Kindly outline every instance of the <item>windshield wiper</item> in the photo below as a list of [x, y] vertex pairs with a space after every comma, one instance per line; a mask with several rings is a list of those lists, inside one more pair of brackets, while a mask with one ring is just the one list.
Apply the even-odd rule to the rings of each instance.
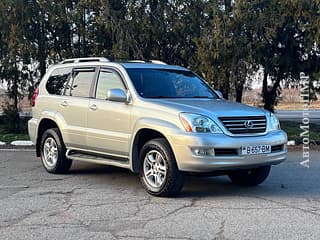
[[190, 98], [210, 98], [211, 99], [213, 97], [205, 96], [193, 96]]
[[160, 95], [158, 96], [149, 96], [144, 98], [175, 98], [177, 97], [164, 96]]
[[157, 96], [149, 96], [144, 98], [204, 98], [213, 99], [213, 97], [205, 96], [194, 96], [188, 97], [180, 96], [182, 97], [178, 96], [166, 96], [161, 95]]

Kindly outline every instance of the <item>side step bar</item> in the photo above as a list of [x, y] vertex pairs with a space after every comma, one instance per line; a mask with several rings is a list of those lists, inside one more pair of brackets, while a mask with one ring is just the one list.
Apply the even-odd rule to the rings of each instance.
[[87, 152], [79, 150], [72, 149], [68, 149], [66, 153], [66, 157], [72, 160], [80, 161], [99, 164], [110, 165], [130, 169], [129, 160], [130, 159], [121, 157], [108, 155], [99, 153], [91, 152]]

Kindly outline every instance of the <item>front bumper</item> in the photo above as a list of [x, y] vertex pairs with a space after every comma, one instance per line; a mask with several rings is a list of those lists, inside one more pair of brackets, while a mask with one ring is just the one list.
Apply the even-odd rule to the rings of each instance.
[[[285, 132], [281, 130], [273, 131], [261, 136], [247, 136], [231, 137], [224, 134], [189, 133], [185, 132], [173, 133], [169, 135], [168, 139], [173, 149], [179, 170], [190, 172], [209, 172], [217, 170], [229, 170], [245, 168], [249, 168], [266, 165], [272, 165], [277, 164], [285, 160], [287, 151], [286, 145], [287, 141], [287, 136]], [[242, 146], [253, 145], [259, 145], [262, 144], [267, 144], [277, 149], [268, 154], [246, 155], [241, 155], [240, 150]], [[195, 155], [192, 149], [197, 148], [197, 147], [211, 149], [216, 149], [226, 153], [224, 154], [204, 156]], [[229, 150], [233, 150], [231, 155]], [[276, 147], [282, 146], [279, 148]]]

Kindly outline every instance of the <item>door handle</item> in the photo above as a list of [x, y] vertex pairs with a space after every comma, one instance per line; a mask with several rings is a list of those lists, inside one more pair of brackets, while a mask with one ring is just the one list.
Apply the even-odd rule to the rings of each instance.
[[61, 106], [65, 107], [69, 105], [67, 100], [64, 100], [61, 102]]
[[89, 107], [89, 108], [94, 111], [97, 110], [97, 106], [94, 104]]

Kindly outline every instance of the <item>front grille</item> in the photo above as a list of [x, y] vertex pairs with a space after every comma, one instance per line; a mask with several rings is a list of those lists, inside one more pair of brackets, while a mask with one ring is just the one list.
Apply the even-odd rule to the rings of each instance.
[[245, 134], [258, 133], [262, 133], [266, 131], [266, 117], [264, 116], [245, 116], [241, 117], [219, 117], [219, 119], [223, 124], [228, 131], [234, 134]]

